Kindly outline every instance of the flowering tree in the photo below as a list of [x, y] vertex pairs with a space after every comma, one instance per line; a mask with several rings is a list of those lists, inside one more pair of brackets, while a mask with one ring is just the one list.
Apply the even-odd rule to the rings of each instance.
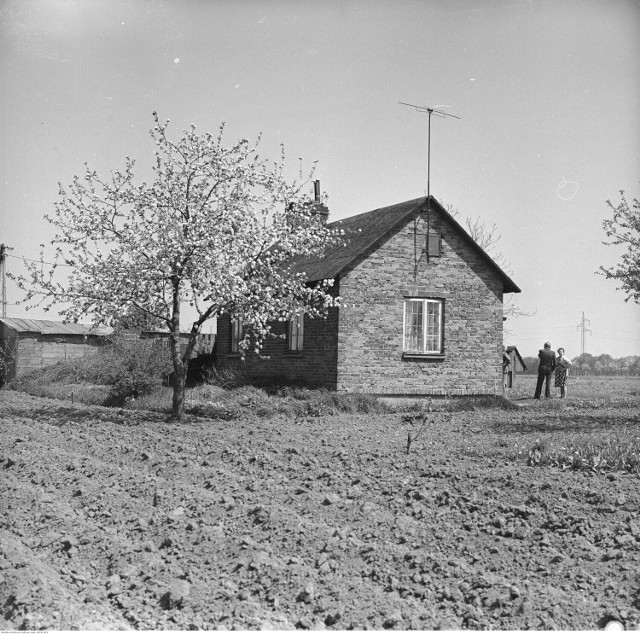
[[607, 268], [600, 266], [598, 273], [609, 279], [617, 279], [621, 284], [620, 289], [627, 293], [626, 302], [633, 297], [634, 303], [640, 303], [640, 201], [635, 198], [630, 206], [623, 191], [621, 189], [621, 201], [616, 207], [608, 199], [607, 204], [613, 211], [613, 218], [603, 220], [603, 227], [609, 242], [602, 242], [606, 245], [624, 245], [628, 250], [622, 254], [620, 263], [616, 266]]
[[[156, 146], [153, 182], [134, 184], [134, 161], [127, 157], [124, 171], [116, 171], [105, 181], [87, 166], [83, 178], [76, 176], [67, 188], [61, 186], [53, 217], [45, 216], [58, 230], [51, 243], [56, 249], [55, 262], [47, 272], [39, 263], [29, 266], [27, 275], [15, 279], [30, 299], [37, 298], [48, 308], [59, 301], [69, 306], [62, 311], [67, 319], [77, 321], [81, 315], [92, 315], [95, 324], [111, 324], [129, 311], [167, 324], [174, 372], [173, 417], [180, 421], [184, 411], [184, 391], [187, 367], [203, 324], [217, 314], [240, 316], [247, 329], [242, 349], [252, 343], [257, 352], [270, 330], [269, 321], [289, 319], [302, 309], [310, 316], [322, 316], [340, 300], [330, 293], [331, 281], [308, 286], [304, 274], [291, 272], [287, 262], [299, 254], [318, 254], [341, 237], [315, 220], [314, 203], [302, 192], [309, 180], [289, 183], [284, 178], [284, 151], [279, 162], [269, 163], [257, 154], [258, 144], [242, 140], [227, 148], [222, 144], [223, 125], [217, 135], [197, 134], [193, 125], [174, 143], [167, 135], [168, 121], [162, 124], [154, 112], [155, 127], [150, 132]], [[189, 304], [198, 316], [189, 324], [186, 350], [180, 348], [181, 308]], [[61, 280], [62, 265], [70, 275]]]

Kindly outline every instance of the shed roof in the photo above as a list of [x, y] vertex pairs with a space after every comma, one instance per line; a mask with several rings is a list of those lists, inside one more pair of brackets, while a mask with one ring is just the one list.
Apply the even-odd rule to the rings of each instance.
[[[346, 244], [327, 249], [322, 256], [304, 257], [294, 258], [293, 265], [296, 270], [305, 272], [309, 281], [317, 281], [325, 279], [334, 279], [365, 257], [368, 250], [382, 244], [404, 225], [426, 210], [427, 198], [422, 197], [377, 209], [327, 224], [331, 228], [344, 230]], [[503, 280], [505, 293], [513, 292], [519, 293], [520, 289], [510, 278], [441, 205], [431, 196], [431, 208], [443, 215], [469, 244]]]
[[526, 371], [527, 367], [516, 346], [510, 345], [512, 346], [507, 346], [506, 351], [509, 355], [513, 352], [521, 364], [523, 368], [524, 371]]
[[103, 327], [95, 327], [87, 324], [69, 323], [58, 321], [15, 318], [0, 318], [0, 322], [6, 326], [20, 333], [36, 333], [44, 335], [71, 335], [104, 336], [111, 333], [111, 329]]

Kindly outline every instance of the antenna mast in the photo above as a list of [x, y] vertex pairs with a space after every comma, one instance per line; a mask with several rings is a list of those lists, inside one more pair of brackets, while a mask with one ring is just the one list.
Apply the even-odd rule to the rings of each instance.
[[437, 107], [420, 106], [403, 102], [398, 102], [402, 105], [406, 105], [412, 107], [419, 112], [428, 112], [428, 155], [427, 178], [427, 225], [426, 248], [426, 252], [427, 264], [429, 261], [429, 247], [430, 225], [430, 147], [431, 125], [431, 117], [434, 113], [438, 116], [444, 118], [448, 116], [458, 119], [462, 118], [438, 109], [440, 107], [449, 107], [447, 106], [435, 106]]

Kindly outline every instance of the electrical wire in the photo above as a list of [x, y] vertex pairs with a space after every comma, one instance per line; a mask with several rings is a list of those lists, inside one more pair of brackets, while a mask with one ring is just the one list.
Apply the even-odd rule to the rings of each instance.
[[39, 264], [45, 264], [51, 266], [72, 267], [73, 265], [64, 264], [62, 263], [54, 263], [41, 260], [37, 260], [29, 258], [22, 256], [18, 256], [7, 254], [4, 256], [19, 260], [31, 262]]

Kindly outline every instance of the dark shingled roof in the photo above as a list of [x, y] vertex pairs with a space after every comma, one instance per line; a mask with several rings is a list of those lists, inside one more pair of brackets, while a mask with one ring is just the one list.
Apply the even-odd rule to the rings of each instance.
[[[426, 209], [426, 196], [377, 209], [330, 223], [326, 226], [345, 230], [346, 245], [327, 249], [322, 256], [296, 258], [292, 263], [295, 270], [305, 272], [309, 281], [337, 278], [350, 267], [358, 263], [370, 249], [381, 245], [398, 230]], [[452, 224], [469, 244], [503, 280], [505, 293], [513, 292], [518, 293], [520, 289], [442, 206], [431, 196], [431, 209], [436, 210]]]

